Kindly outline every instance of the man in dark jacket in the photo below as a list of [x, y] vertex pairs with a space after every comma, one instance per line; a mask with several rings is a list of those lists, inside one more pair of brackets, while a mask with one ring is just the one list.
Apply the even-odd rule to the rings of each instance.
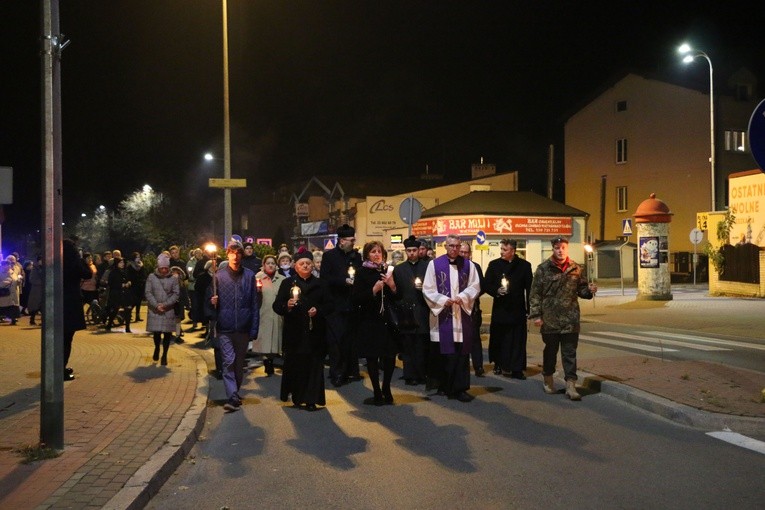
[[426, 378], [426, 365], [429, 341], [429, 308], [422, 294], [422, 285], [427, 267], [428, 261], [419, 259], [419, 251], [420, 243], [413, 235], [403, 241], [407, 260], [398, 265], [394, 268], [393, 275], [401, 305], [413, 307], [417, 325], [415, 329], [399, 332], [400, 343], [402, 350], [403, 374], [406, 385], [414, 385], [424, 383]]
[[[362, 263], [360, 254], [353, 248], [355, 240], [355, 229], [345, 224], [337, 229], [337, 246], [323, 254], [320, 278], [328, 284], [331, 299], [333, 312], [327, 317], [327, 338], [330, 367], [329, 375], [333, 386], [338, 387], [350, 379], [355, 380], [359, 379], [358, 358], [353, 340], [353, 318], [351, 302], [351, 291], [353, 283], [353, 275]], [[354, 270], [349, 273], [350, 267]]]
[[491, 261], [488, 266], [483, 284], [483, 291], [494, 298], [493, 302], [490, 332], [489, 357], [494, 364], [494, 373], [522, 380], [526, 378], [524, 372], [527, 362], [527, 321], [529, 297], [532, 283], [532, 273], [531, 264], [516, 254], [517, 241], [510, 239], [503, 239], [500, 243], [500, 258]]
[[261, 259], [254, 254], [254, 248], [253, 244], [249, 242], [245, 242], [243, 245], [244, 251], [244, 255], [242, 261], [242, 266], [249, 269], [256, 274], [260, 271], [262, 264]]
[[218, 310], [216, 326], [222, 359], [223, 376], [224, 386], [228, 400], [224, 407], [227, 412], [237, 411], [241, 405], [241, 398], [238, 392], [241, 386], [248, 342], [257, 338], [259, 329], [259, 302], [256, 289], [255, 274], [249, 269], [242, 267], [241, 262], [245, 250], [237, 243], [230, 243], [226, 249], [228, 263], [226, 267], [219, 270], [215, 276], [217, 283], [217, 295], [212, 295], [212, 287], [208, 287], [209, 303]]

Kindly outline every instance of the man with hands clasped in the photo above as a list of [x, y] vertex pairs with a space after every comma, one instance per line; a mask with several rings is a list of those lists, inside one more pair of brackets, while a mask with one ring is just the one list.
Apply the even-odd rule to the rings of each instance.
[[576, 377], [576, 353], [580, 328], [580, 313], [578, 298], [592, 299], [597, 291], [597, 286], [593, 283], [589, 283], [582, 267], [568, 257], [568, 240], [562, 236], [552, 240], [553, 255], [538, 266], [535, 272], [531, 289], [529, 318], [533, 321], [534, 325], [541, 328], [541, 333], [544, 344], [543, 363], [544, 392], [550, 394], [555, 393], [553, 378], [559, 348], [566, 384], [566, 396], [572, 400], [582, 400], [575, 387]]

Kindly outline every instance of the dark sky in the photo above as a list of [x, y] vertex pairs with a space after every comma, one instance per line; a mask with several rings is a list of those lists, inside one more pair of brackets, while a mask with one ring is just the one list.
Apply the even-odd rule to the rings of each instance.
[[[229, 41], [231, 82], [232, 176], [248, 178], [253, 196], [268, 196], [268, 190], [288, 178], [300, 183], [312, 175], [418, 175], [426, 167], [451, 179], [468, 179], [470, 165], [482, 156], [502, 171], [519, 170], [521, 188], [545, 192], [546, 147], [553, 142], [560, 157], [563, 121], [619, 72], [629, 70], [662, 75], [708, 88], [706, 62], [680, 65], [674, 50], [683, 39], [706, 51], [714, 63], [716, 80], [742, 65], [765, 77], [765, 2], [746, 8], [735, 2], [523, 0], [477, 1], [341, 1], [229, 0]], [[64, 213], [68, 220], [101, 204], [111, 207], [145, 183], [187, 201], [191, 214], [208, 195], [206, 179], [222, 175], [220, 166], [202, 162], [201, 155], [208, 150], [222, 156], [222, 84], [221, 1], [217, 0], [61, 0], [61, 30], [71, 42], [62, 55]], [[0, 166], [14, 166], [14, 205], [6, 207], [4, 233], [17, 235], [39, 224], [41, 167], [40, 122], [40, 2], [33, 0], [0, 0]]]

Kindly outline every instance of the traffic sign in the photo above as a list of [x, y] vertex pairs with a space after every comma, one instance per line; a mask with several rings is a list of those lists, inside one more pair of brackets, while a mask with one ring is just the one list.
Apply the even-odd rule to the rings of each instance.
[[478, 245], [483, 245], [486, 241], [486, 235], [484, 231], [480, 230], [479, 230], [476, 235], [476, 241]]
[[418, 200], [410, 196], [402, 201], [399, 207], [399, 215], [402, 221], [408, 225], [413, 225], [421, 218], [423, 206]]
[[209, 178], [209, 187], [216, 188], [246, 188], [247, 186], [246, 179], [235, 179], [213, 178]]
[[324, 250], [330, 250], [334, 248], [336, 246], [335, 245], [332, 239], [325, 239], [324, 242]]
[[703, 232], [697, 228], [695, 228], [690, 231], [690, 242], [695, 245], [697, 245], [702, 241], [703, 237]]
[[623, 219], [622, 222], [623, 235], [632, 235], [633, 231], [632, 230], [631, 219]]
[[761, 169], [765, 170], [765, 100], [762, 100], [753, 112], [749, 123], [748, 130], [749, 142], [752, 155]]

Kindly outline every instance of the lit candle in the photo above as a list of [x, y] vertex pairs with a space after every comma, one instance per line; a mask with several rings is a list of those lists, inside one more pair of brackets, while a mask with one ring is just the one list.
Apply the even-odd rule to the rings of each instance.
[[300, 288], [296, 286], [293, 286], [292, 288], [292, 292], [293, 298], [297, 301], [299, 298], [300, 292]]
[[349, 278], [353, 280], [355, 276], [355, 268], [352, 266], [350, 266], [348, 270], [348, 274]]
[[258, 278], [256, 278], [256, 286], [258, 291], [262, 291], [263, 284], [262, 279]]
[[509, 282], [507, 278], [504, 275], [501, 280], [501, 286], [504, 291], [507, 291], [508, 289]]
[[417, 289], [421, 289], [422, 287], [422, 281], [420, 277], [415, 277], [414, 282], [415, 288]]

